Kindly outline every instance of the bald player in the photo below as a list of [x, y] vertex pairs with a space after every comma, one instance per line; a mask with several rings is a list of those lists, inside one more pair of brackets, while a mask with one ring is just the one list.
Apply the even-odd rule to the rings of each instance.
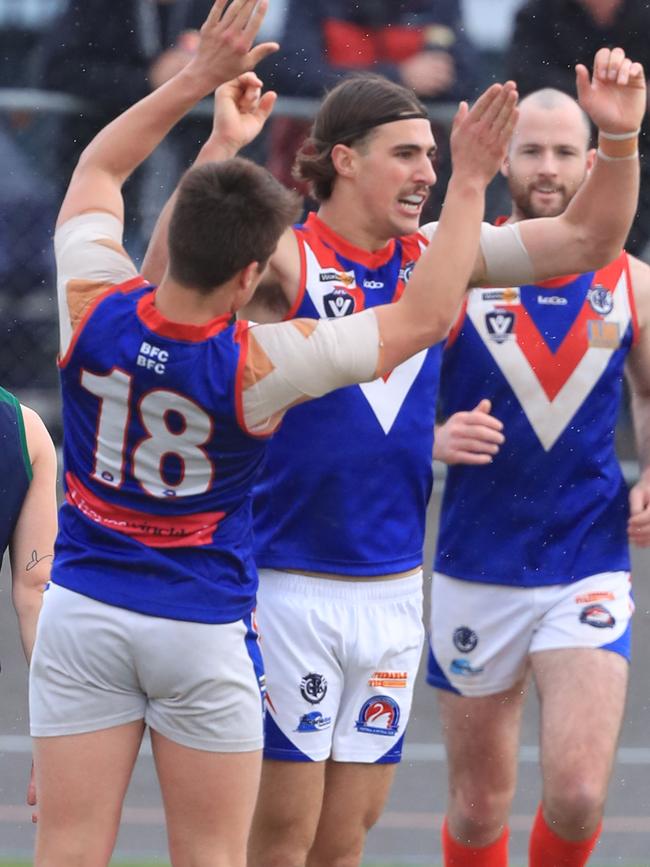
[[[441, 402], [448, 421], [437, 430], [434, 456], [451, 464], [443, 498], [433, 584], [429, 681], [437, 690], [448, 755], [449, 803], [443, 833], [444, 867], [502, 867], [508, 863], [508, 818], [516, 782], [521, 713], [531, 677], [540, 698], [542, 797], [530, 838], [529, 867], [582, 867], [597, 843], [624, 708], [630, 651], [631, 588], [628, 543], [650, 545], [650, 268], [624, 251], [603, 268], [531, 285], [471, 291], [447, 344], [442, 368]], [[519, 119], [503, 169], [513, 198], [509, 224], [533, 217], [555, 217], [563, 213], [595, 164], [588, 119], [575, 101], [559, 91], [545, 89], [522, 101]], [[625, 370], [631, 387], [641, 477], [628, 494], [614, 450], [614, 436]]]

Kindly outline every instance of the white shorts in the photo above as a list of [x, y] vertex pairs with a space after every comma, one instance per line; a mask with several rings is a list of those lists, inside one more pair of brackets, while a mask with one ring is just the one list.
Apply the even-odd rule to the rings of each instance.
[[261, 686], [263, 682], [263, 670], [256, 632], [244, 620], [226, 624], [205, 624], [148, 616], [97, 601], [52, 583], [45, 593], [30, 670], [30, 719], [32, 736], [42, 737], [87, 733], [142, 719], [154, 730], [185, 747], [218, 752], [243, 752], [261, 749], [263, 741]]
[[631, 617], [634, 610], [629, 572], [610, 572], [597, 574], [570, 584], [528, 588], [523, 588], [466, 581], [434, 573], [432, 592], [430, 649], [427, 680], [432, 686], [454, 691], [467, 696], [495, 695], [514, 686], [525, 674], [529, 654], [544, 650], [570, 648], [604, 648], [630, 659]]
[[403, 737], [410, 713], [414, 685], [424, 638], [422, 619], [422, 573], [385, 581], [362, 580], [350, 581], [314, 577], [265, 569], [261, 570], [256, 617], [267, 676], [267, 710], [265, 720], [265, 758], [292, 761], [318, 761], [330, 758], [340, 762], [391, 763], [400, 761]]

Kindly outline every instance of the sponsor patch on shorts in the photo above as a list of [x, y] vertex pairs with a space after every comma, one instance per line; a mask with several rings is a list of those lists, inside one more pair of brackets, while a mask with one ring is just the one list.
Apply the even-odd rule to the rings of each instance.
[[408, 673], [395, 671], [375, 671], [368, 681], [368, 685], [374, 688], [406, 688], [408, 683]]
[[388, 695], [378, 695], [369, 699], [363, 704], [355, 725], [356, 729], [361, 733], [375, 734], [394, 737], [398, 730], [400, 715], [400, 708], [396, 701]]

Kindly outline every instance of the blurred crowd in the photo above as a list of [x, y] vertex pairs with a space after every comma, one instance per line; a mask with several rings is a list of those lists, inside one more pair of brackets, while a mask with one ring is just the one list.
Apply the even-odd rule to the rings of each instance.
[[[41, 356], [56, 352], [51, 329], [53, 282], [50, 236], [57, 205], [81, 150], [99, 128], [129, 104], [163, 83], [187, 62], [196, 46], [197, 30], [212, 5], [211, 0], [0, 0], [1, 93], [0, 151], [10, 169], [0, 181], [0, 313], [6, 337], [0, 359], [1, 382], [10, 389], [50, 383]], [[320, 0], [271, 0], [260, 39], [277, 39], [282, 48], [257, 70], [267, 86], [283, 96], [316, 98], [351, 70], [371, 69], [412, 88], [430, 107], [439, 148], [436, 185], [427, 218], [435, 218], [449, 171], [446, 143], [451, 104], [474, 97], [492, 80], [514, 77], [522, 95], [548, 85], [575, 95], [574, 64], [590, 62], [597, 47], [618, 44], [650, 71], [650, 7], [635, 0]], [[142, 255], [156, 215], [180, 172], [189, 164], [210, 126], [209, 113], [189, 118], [131, 182], [127, 195], [127, 246], [136, 260]], [[283, 116], [281, 109], [250, 155], [290, 185], [292, 157], [309, 127], [309, 116]], [[642, 193], [638, 216], [629, 243], [629, 251], [646, 258], [650, 253], [649, 137], [645, 129], [642, 141]], [[70, 109], [40, 95], [36, 111], [14, 88], [32, 88], [66, 94], [84, 101]], [[487, 218], [494, 219], [506, 204], [498, 184], [490, 197]]]

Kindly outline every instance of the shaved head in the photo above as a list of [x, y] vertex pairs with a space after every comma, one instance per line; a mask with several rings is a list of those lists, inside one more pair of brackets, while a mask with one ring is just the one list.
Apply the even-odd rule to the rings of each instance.
[[[562, 109], [575, 115], [575, 123], [583, 128], [585, 137], [585, 145], [588, 149], [591, 139], [591, 123], [587, 114], [583, 110], [575, 99], [564, 92], [553, 88], [544, 88], [531, 93], [521, 100], [519, 104], [519, 114], [520, 120], [513, 134], [513, 142], [521, 123], [521, 118], [531, 109], [537, 109], [552, 112]], [[553, 122], [550, 116], [548, 121]]]

